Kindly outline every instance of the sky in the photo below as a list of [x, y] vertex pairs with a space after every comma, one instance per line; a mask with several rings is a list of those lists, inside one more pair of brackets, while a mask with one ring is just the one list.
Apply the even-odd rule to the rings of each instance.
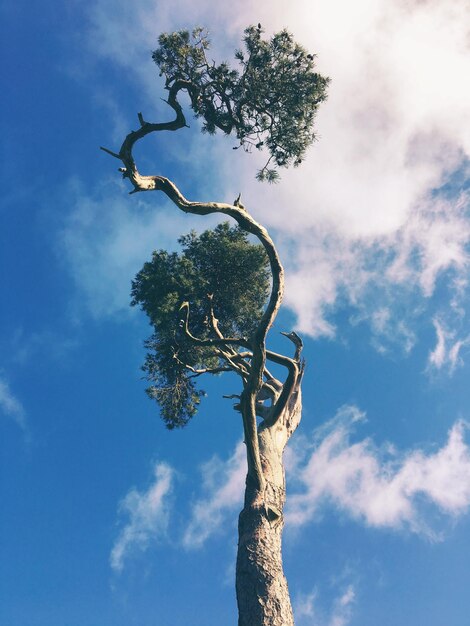
[[261, 22], [268, 36], [286, 27], [317, 59], [318, 71], [331, 78], [328, 100], [320, 106], [316, 124], [318, 138], [300, 168], [284, 172], [278, 185], [259, 184], [254, 178], [264, 156], [232, 150], [232, 138], [203, 136], [188, 110], [189, 128], [165, 137], [150, 137], [135, 151], [142, 172], [168, 176], [189, 199], [231, 202], [241, 191], [244, 205], [271, 232], [286, 266], [286, 301], [270, 336], [270, 347], [290, 351], [279, 331], [295, 329], [305, 340], [304, 417], [285, 454], [288, 496], [284, 537], [284, 564], [298, 626], [467, 626], [470, 612], [470, 384], [469, 210], [470, 104], [470, 10], [465, 0], [302, 0], [223, 3], [182, 0], [109, 0], [31, 3], [6, 1], [1, 10], [2, 83], [2, 194], [0, 200], [0, 427], [1, 431], [0, 622], [6, 626], [216, 626], [237, 624], [234, 579], [237, 517], [242, 505], [245, 465], [240, 419], [222, 395], [238, 392], [236, 379], [209, 379], [201, 409], [185, 429], [167, 432], [146, 392], [141, 369], [150, 328], [142, 312], [130, 307], [130, 281], [155, 249], [177, 250], [179, 235], [215, 226], [216, 217], [185, 216], [159, 194], [129, 194], [113, 160], [98, 148], [117, 149], [142, 112], [146, 120], [163, 121], [171, 115], [152, 55], [159, 33], [202, 25], [210, 30], [214, 60], [231, 60], [247, 25]]

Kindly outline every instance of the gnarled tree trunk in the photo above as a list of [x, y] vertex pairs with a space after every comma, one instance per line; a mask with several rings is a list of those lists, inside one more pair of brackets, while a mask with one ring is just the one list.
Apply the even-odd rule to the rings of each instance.
[[270, 427], [262, 423], [258, 430], [258, 439], [261, 463], [264, 480], [264, 488], [260, 491], [248, 473], [247, 478], [244, 507], [239, 516], [239, 538], [236, 571], [236, 587], [239, 616], [238, 626], [293, 626], [294, 622], [287, 581], [283, 571], [282, 558], [282, 533], [284, 525], [283, 511], [286, 497], [283, 451], [288, 440], [301, 420], [301, 404], [300, 381], [299, 379], [287, 404], [278, 421]]

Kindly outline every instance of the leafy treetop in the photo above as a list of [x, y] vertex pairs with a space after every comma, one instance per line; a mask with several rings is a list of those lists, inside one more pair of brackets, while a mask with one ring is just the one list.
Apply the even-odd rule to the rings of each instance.
[[185, 30], [159, 35], [159, 46], [152, 55], [166, 81], [166, 89], [185, 89], [189, 95], [192, 109], [197, 117], [203, 119], [203, 131], [213, 134], [218, 128], [228, 135], [235, 133], [239, 143], [234, 149], [241, 147], [246, 151], [267, 148], [269, 155], [267, 163], [257, 174], [258, 179], [273, 182], [278, 178], [277, 168], [300, 164], [308, 147], [316, 137], [313, 128], [314, 119], [318, 106], [326, 97], [326, 91], [329, 80], [314, 71], [315, 57], [294, 41], [292, 35], [284, 29], [269, 40], [262, 39], [263, 29], [260, 25], [248, 27], [245, 31], [244, 50], [236, 50], [235, 57], [239, 63], [239, 69], [233, 69], [225, 62], [218, 65], [206, 58], [210, 43], [206, 30], [199, 27], [191, 32]]
[[203, 392], [196, 388], [194, 379], [203, 373], [218, 373], [228, 370], [219, 350], [192, 343], [182, 329], [181, 304], [191, 304], [190, 331], [197, 338], [215, 337], [214, 320], [217, 315], [218, 327], [224, 336], [249, 338], [261, 317], [269, 289], [268, 259], [262, 245], [250, 243], [246, 233], [238, 227], [231, 227], [226, 222], [199, 235], [193, 232], [180, 238], [181, 253], [171, 253], [161, 250], [153, 253], [152, 260], [145, 264], [132, 283], [132, 305], [139, 305], [148, 316], [155, 333], [145, 343], [148, 352], [143, 368], [151, 384], [146, 393], [160, 405], [161, 415], [168, 428], [184, 426], [195, 413]]

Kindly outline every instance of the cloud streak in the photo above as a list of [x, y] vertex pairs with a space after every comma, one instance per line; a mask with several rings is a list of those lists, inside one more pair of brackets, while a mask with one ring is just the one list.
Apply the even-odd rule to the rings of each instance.
[[470, 344], [470, 334], [463, 338], [457, 338], [455, 332], [447, 329], [440, 319], [434, 317], [433, 322], [436, 333], [436, 344], [433, 350], [429, 353], [428, 360], [428, 371], [447, 369], [451, 375], [463, 362], [461, 354], [462, 350]]
[[352, 619], [353, 607], [356, 600], [356, 594], [354, 585], [350, 584], [336, 597], [335, 597], [329, 610], [325, 610], [325, 608], [320, 605], [318, 592], [315, 588], [311, 593], [298, 596], [294, 604], [294, 613], [297, 621], [303, 626], [347, 626]]
[[225, 523], [228, 515], [237, 509], [241, 509], [243, 500], [243, 489], [247, 470], [245, 444], [239, 443], [231, 457], [225, 463], [215, 456], [202, 467], [204, 495], [193, 503], [189, 524], [184, 532], [183, 545], [189, 549], [200, 548], [211, 535], [216, 534]]
[[4, 379], [0, 377], [0, 409], [5, 415], [13, 420], [25, 434], [27, 431], [26, 412], [21, 402], [13, 393], [8, 382]]
[[170, 511], [169, 500], [173, 484], [173, 471], [170, 466], [164, 463], [156, 463], [153, 470], [153, 479], [147, 490], [140, 492], [134, 488], [130, 490], [119, 504], [119, 513], [129, 519], [122, 528], [113, 546], [110, 556], [110, 564], [113, 570], [118, 573], [122, 572], [125, 562], [136, 553], [146, 551], [150, 545], [165, 537], [168, 525]]

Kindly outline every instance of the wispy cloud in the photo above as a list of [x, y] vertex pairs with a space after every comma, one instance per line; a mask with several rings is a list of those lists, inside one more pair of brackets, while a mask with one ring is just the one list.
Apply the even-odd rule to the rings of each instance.
[[315, 608], [317, 596], [318, 594], [316, 588], [313, 591], [307, 594], [298, 594], [295, 600], [294, 605], [294, 612], [297, 619], [304, 621], [303, 618], [309, 618], [310, 623], [314, 622], [315, 614], [316, 613]]
[[21, 429], [25, 433], [27, 433], [28, 427], [27, 428], [26, 412], [21, 402], [13, 393], [7, 380], [1, 377], [0, 378], [0, 409], [5, 415], [13, 420]]
[[203, 479], [203, 495], [194, 502], [189, 522], [183, 537], [183, 545], [190, 549], [201, 547], [210, 536], [219, 531], [226, 521], [227, 515], [242, 506], [243, 496], [243, 488], [247, 470], [245, 445], [239, 442], [233, 454], [226, 462], [215, 456], [202, 467]]
[[447, 329], [440, 319], [434, 317], [433, 322], [436, 333], [436, 344], [433, 350], [429, 353], [428, 360], [428, 369], [432, 371], [447, 368], [451, 375], [459, 365], [462, 365], [463, 361], [461, 354], [462, 349], [470, 345], [470, 334], [462, 338], [457, 338], [455, 331]]
[[299, 594], [296, 598], [294, 604], [294, 613], [297, 621], [303, 626], [347, 626], [352, 619], [353, 607], [356, 600], [356, 594], [354, 586], [351, 584], [345, 588], [334, 598], [329, 610], [325, 609], [320, 602], [320, 595], [316, 588], [311, 592], [305, 595]]
[[87, 194], [78, 181], [70, 181], [67, 197], [72, 200], [73, 205], [64, 222], [58, 237], [57, 253], [70, 272], [76, 284], [79, 296], [75, 302], [75, 312], [84, 309], [95, 317], [100, 318], [129, 312], [131, 281], [144, 262], [150, 259], [153, 250], [160, 248], [176, 249], [178, 236], [194, 227], [195, 221], [172, 208], [171, 219], [161, 208], [169, 205], [161, 196], [160, 208], [149, 206], [146, 201], [130, 199], [122, 185], [109, 181], [98, 194]]
[[110, 554], [110, 563], [113, 570], [119, 573], [123, 570], [125, 561], [137, 552], [144, 552], [153, 543], [165, 537], [169, 519], [169, 497], [173, 484], [173, 469], [165, 463], [156, 463], [153, 472], [153, 479], [147, 490], [139, 492], [135, 489], [131, 489], [119, 504], [119, 513], [128, 519], [119, 534]]
[[67, 359], [68, 355], [76, 349], [79, 344], [79, 339], [75, 336], [72, 338], [66, 335], [64, 331], [46, 329], [32, 332], [26, 332], [24, 328], [20, 326], [15, 329], [8, 337], [0, 340], [0, 348], [4, 350], [5, 354], [5, 359], [16, 364], [25, 364], [30, 360], [40, 354], [41, 359], [51, 359], [62, 363]]
[[420, 502], [423, 498], [443, 514], [456, 517], [466, 512], [470, 504], [470, 450], [464, 439], [467, 425], [461, 421], [456, 422], [449, 433], [447, 443], [436, 451], [427, 454], [419, 449], [400, 454], [392, 447], [378, 449], [370, 439], [352, 443], [351, 438], [355, 423], [364, 418], [356, 407], [343, 407], [332, 421], [315, 434], [316, 442], [311, 451], [307, 452], [305, 461], [296, 468], [294, 481], [299, 491], [291, 495], [288, 501], [287, 520], [291, 526], [300, 526], [314, 519], [325, 506], [332, 505], [370, 526], [398, 529], [406, 528], [433, 536], [433, 532], [420, 507]]
[[356, 599], [354, 587], [351, 584], [338, 598], [335, 603], [334, 612], [330, 621], [331, 626], [346, 626], [350, 621], [352, 617], [352, 607]]

